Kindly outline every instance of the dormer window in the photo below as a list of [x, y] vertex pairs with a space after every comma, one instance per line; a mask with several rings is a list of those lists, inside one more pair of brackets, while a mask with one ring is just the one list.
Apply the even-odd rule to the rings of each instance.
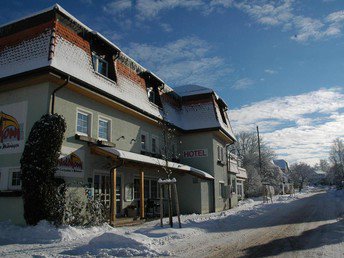
[[220, 111], [223, 123], [225, 123], [227, 126], [226, 113], [225, 115], [226, 110], [224, 108], [220, 108]]
[[92, 56], [93, 66], [96, 72], [104, 76], [108, 77], [108, 63], [105, 59], [100, 56], [97, 55], [93, 53]]
[[156, 96], [154, 91], [153, 88], [147, 88], [147, 94], [150, 102], [155, 103], [156, 103]]

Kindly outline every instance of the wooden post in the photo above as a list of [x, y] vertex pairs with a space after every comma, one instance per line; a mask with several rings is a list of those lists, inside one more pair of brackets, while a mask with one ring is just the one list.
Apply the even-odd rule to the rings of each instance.
[[171, 184], [168, 184], [168, 193], [169, 209], [169, 221], [170, 227], [173, 227], [173, 217], [172, 219], [173, 214], [171, 213], [173, 213], [172, 202], [172, 197]]
[[140, 218], [143, 219], [144, 219], [145, 215], [145, 211], [144, 206], [145, 205], [144, 198], [144, 173], [145, 172], [141, 171], [140, 176]]
[[174, 183], [173, 186], [174, 191], [174, 195], [176, 206], [177, 217], [178, 217], [179, 228], [181, 228], [181, 224], [180, 215], [179, 203], [177, 189], [176, 183]]
[[163, 184], [159, 184], [160, 190], [160, 224], [162, 228], [163, 226]]
[[116, 173], [117, 175], [116, 170], [114, 167], [112, 170], [111, 168], [111, 196], [110, 213], [110, 223], [113, 227], [115, 225], [116, 215]]

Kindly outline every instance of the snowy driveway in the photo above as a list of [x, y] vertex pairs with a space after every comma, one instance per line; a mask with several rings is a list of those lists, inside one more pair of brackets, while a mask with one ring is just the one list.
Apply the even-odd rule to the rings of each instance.
[[258, 257], [269, 256], [312, 257], [316, 256], [339, 257], [344, 257], [344, 191], [330, 191], [297, 195], [294, 199], [287, 196], [277, 197], [273, 204], [264, 204], [260, 201], [250, 200], [236, 208], [225, 212], [203, 215], [192, 215], [182, 216], [183, 228], [160, 228], [158, 221], [149, 222], [140, 227], [120, 228], [112, 228], [106, 225], [100, 227], [84, 228], [67, 226], [57, 229], [44, 222], [34, 227], [21, 228], [8, 223], [0, 223], [0, 256], [13, 257], [29, 257], [33, 256], [60, 257], [81, 256], [85, 257], [130, 256], [165, 256], [169, 255], [183, 257], [237, 257], [250, 256]]

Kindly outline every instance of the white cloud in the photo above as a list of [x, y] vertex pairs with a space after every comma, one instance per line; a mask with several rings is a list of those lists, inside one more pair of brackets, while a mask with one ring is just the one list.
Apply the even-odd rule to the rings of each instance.
[[171, 32], [173, 30], [170, 24], [164, 23], [160, 23], [160, 25], [165, 32]]
[[195, 37], [186, 37], [161, 46], [133, 43], [130, 44], [126, 51], [130, 55], [136, 60], [141, 63], [146, 67], [156, 72], [156, 74], [166, 81], [168, 83], [175, 85], [180, 85], [194, 83], [214, 87], [215, 82], [222, 78], [226, 78], [232, 70], [221, 57], [211, 55], [211, 48], [207, 42]]
[[182, 0], [166, 0], [162, 1], [150, 0], [137, 0], [136, 6], [138, 13], [138, 18], [145, 19], [153, 18], [157, 16], [161, 11], [177, 8], [196, 9], [201, 7], [204, 6], [204, 2], [200, 0], [190, 0], [186, 1]]
[[275, 70], [271, 69], [265, 69], [264, 72], [268, 74], [272, 74], [270, 75], [274, 74], [276, 74], [279, 73]]
[[239, 9], [245, 12], [260, 24], [267, 26], [279, 26], [286, 31], [294, 31], [293, 35], [290, 39], [300, 42], [305, 42], [309, 40], [319, 40], [340, 35], [344, 21], [344, 11], [342, 10], [329, 14], [325, 19], [318, 19], [296, 14], [293, 6], [294, 0], [273, 1], [271, 0], [249, 0], [251, 1], [236, 2], [234, 6]]
[[[103, 8], [105, 12], [113, 15], [113, 19], [121, 24], [124, 18], [126, 24], [134, 22], [128, 20], [128, 16], [123, 15], [124, 13], [130, 15], [135, 14], [136, 19], [140, 21], [145, 20], [150, 20], [158, 18], [166, 11], [178, 8], [182, 8], [188, 10], [198, 10], [204, 15], [217, 11], [222, 11], [231, 8], [235, 8], [248, 14], [254, 20], [258, 23], [268, 27], [271, 26], [279, 26], [285, 31], [289, 31], [293, 34], [290, 38], [298, 42], [305, 42], [311, 40], [318, 40], [341, 35], [344, 22], [344, 9], [331, 13], [326, 18], [314, 18], [296, 14], [294, 7], [295, 0], [246, 0], [242, 1], [236, 0], [213, 0], [209, 1], [205, 0], [138, 0], [134, 1], [128, 0], [116, 0], [106, 4]], [[168, 31], [164, 26], [160, 26], [166, 31]]]
[[125, 11], [131, 8], [132, 8], [132, 4], [131, 0], [117, 0], [108, 3], [103, 7], [104, 11], [105, 11], [112, 14], [116, 15]]
[[284, 156], [291, 162], [303, 160], [312, 164], [316, 162], [321, 158], [327, 158], [329, 148], [335, 137], [344, 137], [344, 132], [343, 128], [344, 124], [344, 97], [343, 88], [331, 88], [329, 89], [322, 89], [304, 94], [279, 98], [274, 98], [258, 102], [230, 111], [233, 127], [237, 132], [242, 131], [250, 131], [254, 130], [255, 125], [259, 125], [262, 135], [266, 142], [276, 150], [277, 154]]
[[235, 82], [231, 88], [237, 90], [241, 90], [248, 89], [253, 83], [254, 85], [254, 81], [248, 78], [242, 78], [244, 79], [240, 79]]

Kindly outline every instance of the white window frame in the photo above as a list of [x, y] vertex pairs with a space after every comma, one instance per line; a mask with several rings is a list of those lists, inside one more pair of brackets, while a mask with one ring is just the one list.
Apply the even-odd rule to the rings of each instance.
[[[95, 54], [97, 53], [92, 53], [92, 61], [94, 69], [96, 73], [102, 76], [108, 77], [108, 73], [109, 65], [107, 61], [99, 55]], [[105, 64], [106, 62], [106, 73], [105, 75], [101, 73], [98, 72], [99, 59], [103, 61]], [[95, 56], [96, 61], [94, 64], [93, 59]]]
[[[141, 130], [140, 137], [140, 145], [141, 151], [148, 152], [149, 152], [150, 148], [149, 133], [145, 131]], [[145, 142], [146, 149], [143, 149], [142, 146], [142, 135], [146, 136], [145, 137], [146, 143]]]
[[[93, 116], [92, 112], [86, 110], [81, 108], [77, 108], [76, 111], [76, 117], [75, 130], [76, 134], [80, 135], [87, 136], [91, 137], [92, 133], [92, 130]], [[88, 132], [87, 134], [78, 131], [78, 113], [89, 116], [88, 117]]]
[[[158, 178], [150, 177], [146, 177], [143, 179], [149, 181], [148, 186], [149, 192], [147, 197], [145, 194], [144, 199], [152, 199], [152, 181], [156, 181], [157, 185], [157, 197], [155, 198], [160, 198], [160, 191], [158, 181], [159, 180]], [[139, 198], [135, 198], [135, 183], [133, 183], [133, 188], [134, 194], [133, 192], [134, 199], [132, 200], [137, 201], [141, 199]], [[140, 183], [140, 178], [136, 176], [134, 177], [134, 181], [138, 179]], [[140, 192], [139, 190], [138, 188], [138, 192]]]
[[21, 190], [22, 182], [21, 178], [20, 180], [20, 185], [12, 185], [13, 173], [18, 173], [18, 171], [21, 175], [21, 171], [20, 168], [9, 168], [8, 171], [9, 175], [8, 179], [9, 177], [8, 188], [10, 190]]
[[[159, 137], [155, 135], [152, 135], [151, 138], [151, 152], [154, 154], [158, 154], [160, 153], [159, 148]], [[157, 150], [153, 151], [153, 139], [155, 140], [156, 144], [155, 149]]]
[[[98, 129], [97, 131], [98, 139], [101, 140], [107, 141], [111, 142], [112, 136], [111, 138], [112, 126], [112, 121], [111, 119], [104, 116], [98, 116], [97, 129]], [[107, 122], [108, 124], [108, 139], [107, 139], [100, 137], [99, 132], [100, 134], [99, 130], [100, 126], [99, 128], [99, 123], [100, 121]]]
[[217, 161], [222, 162], [223, 164], [224, 160], [224, 150], [223, 146], [219, 145], [217, 145]]

